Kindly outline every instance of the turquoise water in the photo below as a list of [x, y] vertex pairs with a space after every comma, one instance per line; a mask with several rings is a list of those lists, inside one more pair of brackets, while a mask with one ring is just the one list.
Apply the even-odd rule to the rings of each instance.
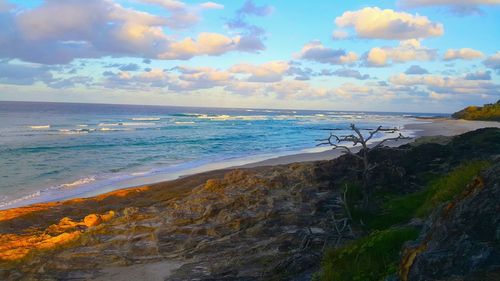
[[404, 113], [376, 113], [320, 111], [198, 108], [153, 106], [52, 103], [0, 102], [0, 208], [7, 208], [30, 203], [61, 199], [91, 194], [137, 184], [142, 181], [169, 179], [198, 168], [219, 163], [218, 168], [235, 160], [262, 158], [293, 153], [316, 146], [315, 139], [326, 137], [330, 129], [345, 130], [351, 122], [363, 128], [372, 128], [379, 125], [400, 127], [407, 123], [416, 121], [410, 116], [427, 116], [426, 114]]

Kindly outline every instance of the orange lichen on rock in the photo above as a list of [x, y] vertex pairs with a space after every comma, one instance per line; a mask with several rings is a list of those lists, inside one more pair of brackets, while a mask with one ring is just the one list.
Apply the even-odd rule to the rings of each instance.
[[[430, 241], [432, 237], [432, 233], [430, 233], [422, 243], [415, 247], [405, 248], [400, 266], [400, 279], [403, 281], [407, 281], [412, 266], [417, 256], [427, 250], [428, 241]], [[485, 183], [483, 178], [478, 176], [469, 184], [464, 192], [460, 195], [444, 206], [443, 211], [443, 216], [445, 217], [449, 216], [452, 211], [456, 208], [459, 203], [469, 196], [481, 190], [485, 187]]]
[[204, 186], [205, 190], [206, 190], [210, 191], [215, 192], [223, 188], [224, 186], [221, 180], [217, 179], [208, 179], [205, 184]]
[[101, 201], [110, 197], [126, 197], [132, 194], [147, 191], [151, 188], [148, 186], [142, 186], [140, 187], [136, 187], [118, 190], [107, 193], [94, 197], [96, 201]]
[[50, 250], [67, 244], [77, 240], [87, 228], [96, 226], [104, 222], [111, 220], [115, 215], [115, 211], [110, 211], [104, 214], [90, 214], [80, 221], [75, 221], [67, 217], [62, 218], [57, 224], [53, 224], [45, 229], [37, 230], [32, 230], [26, 234], [0, 234], [0, 262], [19, 260], [27, 256], [30, 252], [38, 250]]
[[102, 223], [102, 219], [101, 219], [100, 215], [95, 214], [91, 214], [84, 217], [83, 221], [84, 223], [87, 227], [91, 227], [96, 226]]
[[71, 218], [65, 217], [63, 218], [62, 218], [58, 224], [55, 224], [51, 225], [47, 228], [47, 232], [51, 234], [64, 232], [74, 228], [81, 225], [81, 223], [73, 221]]
[[444, 207], [445, 216], [446, 215], [447, 215], [454, 209], [456, 205], [467, 197], [481, 190], [485, 187], [484, 178], [483, 180], [480, 176], [474, 178], [472, 182], [468, 185], [465, 191], [458, 197], [453, 200]]
[[[407, 248], [404, 250], [402, 260], [400, 266], [400, 270], [399, 274], [402, 281], [407, 281], [410, 270], [417, 256], [427, 249], [427, 242], [425, 242], [415, 247]], [[428, 241], [428, 239], [425, 240]]]
[[0, 210], [0, 222], [9, 220], [36, 212], [48, 210], [50, 208], [55, 206], [59, 204], [60, 203], [54, 202], [49, 202], [49, 203], [30, 205], [32, 206], [16, 208], [4, 210]]
[[52, 249], [76, 240], [81, 235], [82, 231], [75, 231], [67, 233], [62, 233], [58, 235], [52, 236], [48, 234], [36, 234], [22, 235], [8, 234], [0, 235], [0, 261], [15, 261], [23, 258], [34, 250], [43, 250]]
[[96, 214], [91, 214], [84, 217], [83, 222], [87, 227], [91, 227], [96, 226], [104, 222], [108, 221], [113, 218], [115, 214], [114, 211], [110, 211], [107, 213], [102, 215]]

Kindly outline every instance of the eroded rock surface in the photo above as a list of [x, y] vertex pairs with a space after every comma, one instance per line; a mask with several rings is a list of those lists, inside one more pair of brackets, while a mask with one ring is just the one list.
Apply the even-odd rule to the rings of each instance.
[[402, 279], [411, 281], [454, 280], [500, 280], [500, 163], [488, 170], [469, 185], [468, 190], [461, 196], [446, 206], [429, 220], [429, 226], [425, 229], [419, 242], [407, 249], [403, 261]]
[[[42, 235], [57, 229], [58, 235], [76, 235], [71, 246], [44, 252], [36, 251], [28, 258], [1, 271], [6, 280], [42, 279], [47, 280], [77, 280], [109, 277], [110, 270], [122, 267], [126, 271], [128, 267], [140, 265], [153, 268], [163, 265], [169, 269], [162, 278], [157, 276], [150, 280], [264, 280], [311, 273], [319, 263], [323, 247], [337, 241], [332, 236], [333, 224], [341, 219], [342, 206], [338, 205], [338, 189], [332, 188], [330, 180], [321, 180], [325, 172], [319, 164], [295, 164], [258, 170], [235, 170], [227, 173], [222, 177], [210, 179], [178, 198], [160, 202], [152, 202], [150, 206], [126, 207], [111, 218], [110, 213], [86, 215], [79, 223], [65, 217], [56, 225], [51, 225], [37, 234]], [[352, 238], [354, 233], [346, 231], [344, 239]]]

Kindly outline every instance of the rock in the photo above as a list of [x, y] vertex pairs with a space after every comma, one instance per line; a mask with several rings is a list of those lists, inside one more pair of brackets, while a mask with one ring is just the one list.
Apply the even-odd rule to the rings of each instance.
[[114, 217], [116, 213], [115, 212], [111, 210], [106, 213], [101, 215], [102, 222], [106, 222], [110, 221]]
[[432, 217], [428, 223], [429, 227], [425, 229], [417, 243], [408, 247], [405, 251], [401, 265], [401, 280], [405, 281], [460, 280], [494, 280], [489, 278], [493, 276], [500, 277], [500, 165], [498, 163], [469, 185], [467, 192], [460, 198], [452, 202]]
[[91, 227], [96, 226], [102, 223], [102, 219], [100, 215], [96, 214], [92, 214], [85, 216], [83, 222], [84, 220], [84, 224], [88, 227]]

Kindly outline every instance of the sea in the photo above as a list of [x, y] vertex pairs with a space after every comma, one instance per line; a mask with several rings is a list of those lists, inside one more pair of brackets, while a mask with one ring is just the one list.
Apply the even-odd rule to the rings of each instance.
[[[328, 137], [330, 131], [340, 134], [349, 134], [348, 127], [352, 122], [366, 131], [381, 125], [388, 128], [403, 128], [404, 124], [422, 122], [418, 117], [446, 116], [441, 114], [339, 111], [248, 109], [129, 105], [0, 101], [0, 210], [35, 203], [89, 196], [121, 188], [172, 179], [192, 173], [241, 165], [280, 156], [324, 150], [330, 147], [316, 147], [319, 139]], [[404, 131], [408, 136], [414, 132]], [[380, 133], [376, 138], [385, 137]]]

